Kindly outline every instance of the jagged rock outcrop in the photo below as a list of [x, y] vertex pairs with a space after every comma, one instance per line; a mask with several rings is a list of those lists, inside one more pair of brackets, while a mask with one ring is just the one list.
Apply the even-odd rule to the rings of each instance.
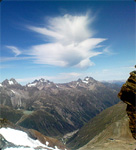
[[130, 73], [130, 76], [126, 82], [122, 87], [120, 93], [118, 95], [121, 100], [125, 103], [127, 104], [127, 109], [126, 109], [129, 119], [130, 117], [129, 126], [132, 133], [132, 135], [134, 138], [135, 140], [136, 138], [136, 71], [134, 71]]

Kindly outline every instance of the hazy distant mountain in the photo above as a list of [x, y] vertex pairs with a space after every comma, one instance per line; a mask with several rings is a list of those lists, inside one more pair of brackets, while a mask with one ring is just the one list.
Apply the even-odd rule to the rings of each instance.
[[125, 80], [112, 80], [110, 81], [102, 81], [102, 83], [107, 84], [108, 84], [111, 85], [109, 84], [121, 86], [125, 83]]
[[[115, 104], [120, 100], [116, 97], [119, 91], [118, 86], [113, 88], [112, 86], [110, 87], [102, 83], [97, 81], [90, 77], [86, 77], [84, 80], [78, 79], [78, 80], [63, 84], [56, 84], [48, 80], [40, 79], [28, 84], [25, 86], [18, 84], [14, 79], [6, 80], [1, 84], [0, 89], [1, 105], [8, 106], [14, 109], [20, 109], [20, 111], [23, 111], [23, 116], [17, 120], [17, 124], [27, 128], [32, 128], [37, 130], [41, 132], [46, 135], [53, 136], [57, 136], [63, 135], [69, 132], [71, 132], [80, 128], [87, 122], [97, 114], [106, 108]], [[4, 113], [0, 115], [4, 116]], [[10, 112], [8, 108], [8, 112]], [[9, 118], [11, 117], [6, 116]]]

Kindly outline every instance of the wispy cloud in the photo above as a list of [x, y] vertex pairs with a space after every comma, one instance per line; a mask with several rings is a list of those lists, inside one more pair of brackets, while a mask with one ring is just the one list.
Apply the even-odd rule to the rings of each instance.
[[26, 26], [31, 30], [37, 32], [37, 33], [45, 35], [47, 39], [47, 36], [49, 36], [51, 41], [53, 41], [53, 40], [58, 42], [59, 40], [61, 43], [65, 43], [70, 44], [74, 42], [74, 43], [84, 41], [84, 40], [89, 38], [93, 36], [94, 35], [94, 31], [89, 29], [89, 27], [96, 17], [89, 15], [89, 13], [88, 13], [84, 15], [76, 15], [74, 16], [67, 14], [63, 16], [54, 17], [50, 18], [48, 18], [46, 25], [42, 27]]
[[112, 51], [110, 46], [107, 46], [105, 49], [104, 47], [103, 54], [110, 55], [114, 55], [118, 54]]
[[51, 18], [48, 19], [48, 23], [44, 27], [27, 26], [28, 29], [43, 35], [44, 35], [46, 40], [47, 38], [49, 43], [39, 45], [35, 45], [31, 47], [31, 49], [27, 54], [32, 56], [36, 58], [34, 62], [40, 64], [46, 64], [64, 67], [68, 66], [72, 67], [76, 67], [83, 68], [91, 66], [94, 64], [90, 59], [95, 56], [102, 54], [104, 52], [97, 52], [95, 48], [99, 47], [99, 43], [100, 43], [106, 40], [107, 39], [101, 38], [93, 38], [94, 32], [94, 30], [90, 28], [95, 17], [92, 16], [88, 14], [84, 15], [75, 16], [69, 15], [68, 14], [63, 16]]
[[19, 60], [23, 60], [32, 59], [32, 57], [2, 57], [0, 60], [0, 62], [13, 61]]
[[13, 46], [6, 46], [6, 48], [11, 49], [9, 50], [13, 50], [12, 51], [15, 55], [16, 56], [20, 55], [21, 53], [21, 52], [17, 47]]

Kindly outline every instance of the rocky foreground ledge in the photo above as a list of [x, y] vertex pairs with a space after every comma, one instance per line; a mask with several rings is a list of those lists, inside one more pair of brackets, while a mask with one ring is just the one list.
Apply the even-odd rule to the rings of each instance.
[[130, 117], [129, 125], [132, 135], [134, 138], [135, 140], [136, 138], [136, 71], [134, 71], [130, 73], [130, 76], [126, 82], [122, 87], [118, 95], [121, 100], [125, 103], [127, 104], [127, 109], [126, 109], [129, 119]]

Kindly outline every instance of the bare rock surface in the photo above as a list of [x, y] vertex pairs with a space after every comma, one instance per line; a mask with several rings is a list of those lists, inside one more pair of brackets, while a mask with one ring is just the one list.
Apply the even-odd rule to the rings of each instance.
[[130, 120], [129, 122], [129, 126], [131, 130], [132, 134], [135, 140], [136, 138], [136, 71], [134, 71], [130, 73], [130, 76], [126, 82], [122, 87], [120, 93], [118, 95], [123, 102], [127, 104], [127, 109], [126, 109], [128, 116]]

